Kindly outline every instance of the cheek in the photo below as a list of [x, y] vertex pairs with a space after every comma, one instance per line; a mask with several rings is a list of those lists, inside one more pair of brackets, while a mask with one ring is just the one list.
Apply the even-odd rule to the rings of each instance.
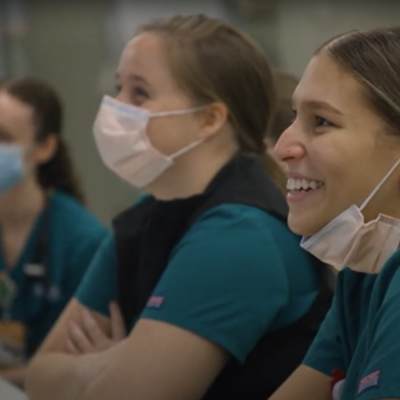
[[27, 172], [31, 172], [35, 170], [38, 167], [39, 163], [37, 159], [38, 158], [34, 148], [28, 148], [24, 147], [23, 151], [24, 151], [23, 159], [25, 171]]
[[193, 124], [190, 119], [183, 116], [169, 116], [171, 117], [153, 119], [149, 121], [147, 128], [147, 135], [150, 141], [155, 148], [165, 155], [169, 155], [174, 153], [191, 143], [196, 139], [195, 133], [193, 130]]

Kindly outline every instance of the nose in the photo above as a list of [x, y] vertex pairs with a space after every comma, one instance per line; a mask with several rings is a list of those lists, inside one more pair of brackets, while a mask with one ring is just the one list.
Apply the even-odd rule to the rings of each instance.
[[129, 93], [122, 87], [115, 96], [115, 99], [123, 103], [129, 104]]
[[297, 131], [294, 123], [287, 128], [281, 135], [275, 145], [273, 151], [278, 159], [286, 163], [292, 161], [301, 159], [305, 154], [305, 147], [302, 141], [300, 136]]

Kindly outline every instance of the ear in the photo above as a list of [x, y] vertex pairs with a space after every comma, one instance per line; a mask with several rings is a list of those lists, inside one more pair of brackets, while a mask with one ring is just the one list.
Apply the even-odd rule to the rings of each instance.
[[54, 134], [50, 134], [44, 139], [37, 143], [33, 151], [33, 157], [35, 162], [39, 165], [44, 164], [52, 159], [57, 150], [59, 142], [57, 136]]
[[229, 112], [227, 107], [224, 103], [220, 102], [216, 102], [207, 106], [201, 113], [201, 138], [205, 139], [209, 137], [213, 136], [219, 132], [228, 122]]

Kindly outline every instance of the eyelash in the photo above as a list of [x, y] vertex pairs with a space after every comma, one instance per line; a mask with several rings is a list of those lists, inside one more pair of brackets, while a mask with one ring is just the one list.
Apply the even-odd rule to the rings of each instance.
[[335, 125], [327, 119], [323, 117], [316, 115], [315, 118], [315, 124], [317, 128], [320, 127], [334, 127]]
[[149, 96], [146, 90], [141, 87], [134, 87], [132, 91], [132, 94], [137, 97], [146, 98], [146, 99], [150, 97]]
[[[149, 95], [147, 91], [141, 87], [139, 86], [135, 86], [130, 90], [130, 95], [131, 99], [134, 104], [138, 104], [140, 105], [143, 101], [148, 99]], [[122, 85], [118, 83], [115, 87], [116, 96], [117, 95], [122, 91]]]

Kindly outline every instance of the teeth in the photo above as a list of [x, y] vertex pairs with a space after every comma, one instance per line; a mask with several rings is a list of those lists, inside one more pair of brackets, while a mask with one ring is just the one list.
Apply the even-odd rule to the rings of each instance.
[[297, 190], [314, 190], [323, 186], [323, 183], [320, 181], [303, 179], [299, 179], [289, 178], [287, 182], [286, 188], [290, 191]]

